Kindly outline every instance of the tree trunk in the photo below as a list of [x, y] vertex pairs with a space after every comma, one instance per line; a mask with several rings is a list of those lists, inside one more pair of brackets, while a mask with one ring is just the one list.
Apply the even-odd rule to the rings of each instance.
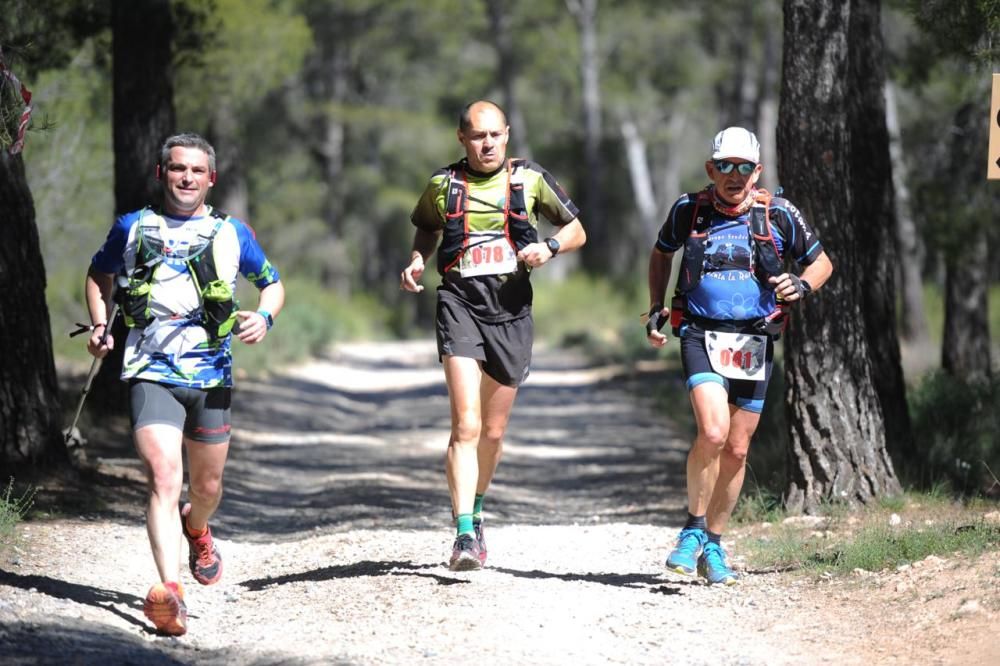
[[885, 56], [881, 27], [880, 4], [868, 0], [852, 0], [848, 46], [851, 71], [852, 89], [848, 99], [851, 159], [851, 186], [855, 194], [854, 228], [865, 233], [857, 236], [866, 246], [862, 271], [866, 287], [863, 291], [863, 310], [875, 386], [882, 409], [887, 447], [898, 466], [903, 461], [915, 459], [916, 453], [906, 399], [906, 388], [902, 369], [897, 330], [895, 266], [899, 263], [895, 238], [896, 217], [885, 103]]
[[886, 114], [896, 206], [896, 224], [895, 228], [896, 244], [901, 259], [898, 263], [901, 295], [900, 338], [915, 345], [925, 345], [929, 340], [929, 328], [924, 308], [922, 271], [924, 255], [924, 250], [913, 218], [909, 191], [906, 182], [896, 96], [893, 83], [887, 81], [885, 87]]
[[776, 129], [778, 110], [778, 91], [780, 56], [780, 36], [778, 16], [772, 16], [769, 4], [764, 7], [766, 14], [763, 31], [763, 59], [761, 67], [762, 81], [758, 98], [756, 131], [761, 147], [761, 161], [766, 166], [761, 175], [760, 185], [774, 193], [779, 185], [777, 171], [776, 140]]
[[866, 271], [884, 258], [879, 255], [880, 243], [869, 241], [871, 227], [887, 220], [885, 198], [866, 199], [878, 193], [854, 189], [862, 174], [859, 162], [876, 150], [889, 150], [886, 142], [852, 153], [854, 124], [865, 114], [852, 106], [852, 97], [866, 85], [848, 48], [866, 52], [876, 47], [865, 21], [877, 20], [878, 15], [851, 18], [855, 3], [806, 0], [784, 0], [784, 75], [777, 135], [780, 176], [789, 197], [818, 231], [837, 271], [827, 285], [795, 311], [786, 339], [785, 365], [786, 405], [790, 427], [790, 479], [785, 501], [789, 510], [815, 512], [825, 499], [864, 503], [901, 490], [886, 448], [886, 429], [872, 358], [875, 349], [887, 346], [870, 338], [896, 335], [892, 325], [872, 331], [866, 324], [867, 289], [885, 293], [886, 270], [871, 275]]
[[[942, 369], [956, 377], [971, 381], [983, 381], [992, 376], [989, 323], [988, 276], [990, 263], [987, 236], [967, 222], [965, 226], [965, 242], [950, 243], [946, 258], [945, 324], [942, 345]], [[957, 112], [951, 130], [952, 136], [948, 172], [953, 178], [954, 195], [963, 202], [953, 211], [967, 220], [986, 219], [995, 214], [996, 196], [980, 184], [983, 177], [981, 161], [969, 157], [981, 155], [988, 142], [988, 125], [980, 120], [989, 114], [985, 104], [968, 103]], [[980, 98], [988, 100], [985, 89]]]
[[[4, 357], [0, 365], [0, 462], [4, 467], [66, 457], [60, 431], [59, 395], [52, 349], [49, 315], [45, 298], [46, 276], [40, 249], [33, 202], [20, 155], [11, 155], [5, 148], [0, 150], [0, 215], [4, 224], [5, 240], [0, 245], [0, 341]], [[6, 470], [0, 477], [7, 479]]]
[[581, 54], [582, 111], [584, 130], [584, 186], [581, 217], [587, 229], [588, 241], [581, 250], [581, 263], [588, 271], [595, 273], [614, 274], [622, 269], [622, 263], [616, 260], [618, 240], [622, 238], [622, 234], [611, 234], [612, 229], [605, 221], [601, 194], [603, 185], [602, 162], [600, 153], [602, 129], [599, 77], [600, 66], [597, 37], [597, 0], [567, 0], [567, 5], [575, 17], [579, 31]]
[[512, 156], [530, 159], [531, 153], [527, 138], [527, 130], [516, 89], [516, 84], [519, 73], [519, 65], [510, 27], [511, 3], [505, 0], [484, 0], [490, 21], [490, 30], [497, 56], [499, 81], [503, 96], [502, 105], [507, 115], [508, 123], [511, 127], [511, 142]]
[[[118, 215], [158, 202], [160, 194], [159, 185], [154, 176], [162, 142], [174, 131], [173, 78], [172, 41], [174, 29], [170, 0], [114, 0], [112, 8], [113, 66], [113, 136], [115, 159], [115, 211]], [[125, 344], [118, 344], [104, 360], [94, 380], [89, 399], [91, 407], [103, 413], [121, 412], [127, 403], [126, 385], [119, 380]], [[127, 331], [121, 318], [111, 331], [116, 341], [124, 342]]]

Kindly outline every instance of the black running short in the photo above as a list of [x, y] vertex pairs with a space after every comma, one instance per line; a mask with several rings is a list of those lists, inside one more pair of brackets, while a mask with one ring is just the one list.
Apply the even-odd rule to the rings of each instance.
[[689, 392], [701, 383], [712, 382], [720, 384], [727, 390], [729, 403], [740, 409], [757, 413], [762, 412], [773, 365], [774, 341], [768, 337], [764, 370], [765, 374], [764, 379], [760, 381], [732, 379], [720, 375], [712, 368], [706, 348], [704, 330], [694, 323], [684, 324], [680, 332], [681, 359]]
[[473, 317], [461, 304], [446, 298], [439, 298], [437, 303], [436, 330], [439, 359], [445, 356], [467, 357], [479, 360], [485, 373], [500, 384], [515, 387], [524, 382], [529, 373], [533, 339], [533, 320], [531, 314], [507, 321], [492, 323], [483, 322]]
[[163, 424], [173, 426], [182, 431], [185, 437], [195, 441], [210, 444], [224, 443], [229, 440], [231, 427], [231, 389], [227, 387], [200, 389], [176, 386], [141, 380], [131, 380], [129, 385], [130, 415], [133, 430], [156, 424]]

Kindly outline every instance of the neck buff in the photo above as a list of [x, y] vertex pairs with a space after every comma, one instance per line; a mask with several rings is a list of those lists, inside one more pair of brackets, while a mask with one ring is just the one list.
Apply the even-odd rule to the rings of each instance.
[[743, 202], [734, 206], [722, 201], [713, 187], [713, 195], [712, 199], [715, 210], [723, 215], [731, 217], [737, 217], [748, 211], [755, 201], [756, 195], [756, 190], [752, 191]]

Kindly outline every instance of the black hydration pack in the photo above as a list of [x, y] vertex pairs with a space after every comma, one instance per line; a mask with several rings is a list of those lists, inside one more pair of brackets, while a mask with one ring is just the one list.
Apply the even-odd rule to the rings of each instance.
[[[696, 195], [694, 210], [685, 243], [682, 261], [673, 298], [671, 302], [671, 327], [674, 335], [679, 336], [680, 327], [687, 312], [687, 295], [698, 286], [705, 272], [705, 246], [714, 210], [712, 188], [707, 188]], [[785, 273], [783, 262], [771, 232], [769, 221], [770, 193], [763, 189], [757, 189], [748, 215], [747, 224], [753, 248], [750, 266], [751, 273], [762, 288], [773, 291], [774, 287], [767, 279]], [[784, 329], [787, 324], [787, 304], [778, 300], [775, 310], [753, 323], [753, 329], [776, 338]]]
[[[227, 281], [219, 279], [214, 253], [214, 241], [218, 231], [230, 216], [212, 209], [210, 215], [216, 219], [215, 225], [201, 248], [184, 260], [198, 293], [201, 304], [200, 324], [207, 332], [210, 340], [217, 341], [229, 335], [235, 323], [238, 306], [231, 286]], [[129, 328], [146, 329], [155, 319], [150, 310], [150, 295], [155, 268], [165, 259], [165, 252], [143, 233], [142, 218], [149, 209], [142, 209], [138, 223], [135, 267], [131, 274], [124, 276], [119, 294], [125, 322]]]
[[469, 227], [468, 216], [470, 199], [489, 208], [491, 212], [501, 212], [504, 216], [504, 234], [513, 248], [517, 251], [538, 240], [537, 231], [531, 224], [525, 202], [524, 185], [516, 172], [526, 166], [527, 160], [512, 158], [507, 161], [507, 184], [504, 209], [497, 208], [491, 203], [472, 197], [469, 193], [465, 164], [461, 161], [448, 165], [448, 192], [445, 210], [445, 221], [441, 244], [438, 250], [438, 268], [443, 276], [458, 263], [469, 246]]

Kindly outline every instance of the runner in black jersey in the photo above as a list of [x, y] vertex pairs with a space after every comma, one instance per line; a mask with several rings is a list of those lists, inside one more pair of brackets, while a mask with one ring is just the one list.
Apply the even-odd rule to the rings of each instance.
[[[661, 348], [668, 340], [659, 330], [668, 316], [680, 340], [681, 356], [698, 430], [687, 460], [688, 520], [667, 560], [668, 569], [688, 575], [698, 572], [711, 583], [732, 584], [738, 579], [728, 565], [720, 542], [742, 487], [748, 446], [759, 421], [771, 369], [774, 339], [786, 314], [784, 308], [824, 285], [834, 270], [814, 231], [793, 204], [755, 187], [762, 171], [757, 138], [745, 128], [730, 127], [716, 135], [705, 170], [713, 184], [702, 192], [683, 195], [676, 201], [661, 229], [650, 257], [648, 283], [651, 305], [647, 333], [650, 344]], [[684, 247], [677, 291], [669, 310], [663, 306], [674, 253]], [[801, 276], [784, 271], [790, 260], [802, 268]]]
[[[533, 162], [506, 157], [509, 130], [504, 112], [490, 101], [477, 101], [466, 106], [459, 119], [458, 138], [465, 150], [465, 158], [434, 173], [410, 217], [416, 229], [409, 263], [401, 273], [401, 288], [418, 294], [423, 288], [419, 283], [429, 257], [437, 250], [442, 283], [438, 290], [436, 326], [438, 352], [443, 364], [450, 397], [452, 423], [446, 462], [446, 469], [457, 533], [449, 565], [452, 570], [480, 569], [486, 561], [486, 547], [482, 527], [482, 501], [501, 456], [503, 439], [517, 390], [529, 373], [533, 336], [531, 270], [542, 266], [557, 254], [577, 250], [587, 239], [575, 206], [552, 176]], [[559, 229], [550, 239], [537, 239], [537, 214], [542, 214]]]

